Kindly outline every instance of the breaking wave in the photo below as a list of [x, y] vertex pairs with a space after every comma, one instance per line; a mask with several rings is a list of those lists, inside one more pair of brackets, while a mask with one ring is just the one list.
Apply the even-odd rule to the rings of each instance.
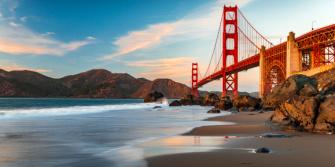
[[165, 103], [161, 104], [155, 103], [133, 103], [131, 104], [122, 104], [106, 105], [84, 106], [79, 106], [61, 107], [39, 108], [31, 108], [9, 109], [0, 109], [0, 115], [2, 115], [2, 117], [23, 116], [45, 116], [56, 115], [54, 116], [61, 115], [69, 115], [84, 114], [95, 113], [112, 111], [123, 110], [129, 110], [146, 109], [150, 109], [154, 107], [155, 106], [159, 106], [163, 107], [167, 105]]

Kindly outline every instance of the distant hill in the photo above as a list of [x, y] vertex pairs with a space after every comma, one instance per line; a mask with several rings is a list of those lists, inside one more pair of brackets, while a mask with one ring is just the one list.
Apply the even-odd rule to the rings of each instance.
[[96, 69], [73, 75], [66, 76], [62, 78], [58, 79], [48, 77], [36, 72], [28, 71], [13, 71], [9, 72], [0, 69], [0, 96], [3, 97], [74, 97], [97, 98], [142, 98], [147, 94], [155, 90], [163, 93], [167, 98], [181, 98], [186, 94], [190, 93], [190, 88], [185, 85], [169, 79], [157, 79], [153, 81], [143, 78], [136, 78], [126, 73], [115, 73], [102, 69]]
[[142, 98], [146, 95], [154, 90], [162, 93], [166, 96], [170, 98], [180, 98], [185, 96], [185, 95], [190, 93], [190, 88], [185, 85], [174, 81], [170, 79], [156, 79], [156, 80], [142, 84], [139, 88], [133, 95], [133, 97], [137, 97]]

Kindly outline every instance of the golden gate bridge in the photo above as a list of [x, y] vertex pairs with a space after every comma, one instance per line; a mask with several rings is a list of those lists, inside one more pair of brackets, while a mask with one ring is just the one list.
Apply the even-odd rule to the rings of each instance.
[[294, 33], [290, 31], [286, 42], [274, 45], [260, 33], [255, 29], [242, 13], [237, 6], [224, 6], [214, 46], [210, 56], [210, 61], [204, 74], [200, 76], [199, 67], [199, 63], [192, 63], [192, 73], [191, 78], [192, 94], [198, 97], [198, 88], [215, 80], [222, 79], [222, 96], [226, 96], [228, 93], [232, 92], [234, 96], [238, 95], [238, 73], [242, 71], [250, 69], [259, 66], [260, 81], [259, 82], [259, 94], [261, 97], [269, 93], [273, 87], [280, 83], [291, 75], [305, 72], [309, 74], [315, 71], [321, 71], [320, 67], [329, 65], [333, 65], [335, 56], [335, 24], [312, 31], [296, 38]]

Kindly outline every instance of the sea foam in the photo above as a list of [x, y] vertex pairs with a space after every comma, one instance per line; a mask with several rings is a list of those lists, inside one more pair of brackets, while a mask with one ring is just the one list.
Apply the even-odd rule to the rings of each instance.
[[154, 107], [155, 106], [159, 106], [163, 107], [167, 105], [165, 103], [159, 104], [161, 103], [133, 103], [131, 104], [123, 104], [105, 105], [83, 106], [58, 107], [38, 108], [31, 108], [9, 109], [0, 109], [0, 118], [3, 117], [15, 117], [36, 116], [52, 116], [69, 115], [84, 114], [95, 113], [112, 111], [123, 110], [129, 110], [146, 109], [150, 109]]

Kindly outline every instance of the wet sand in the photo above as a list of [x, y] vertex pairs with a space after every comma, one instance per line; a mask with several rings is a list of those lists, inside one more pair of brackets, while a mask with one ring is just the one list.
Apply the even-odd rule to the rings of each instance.
[[[272, 126], [267, 122], [273, 112], [258, 113], [254, 112], [242, 112], [227, 116], [210, 118], [211, 121], [219, 121], [234, 122], [234, 125], [226, 125], [206, 126], [193, 129], [190, 133], [183, 134], [187, 136], [220, 136], [227, 137], [227, 140], [217, 149], [211, 151], [174, 154], [164, 155], [147, 158], [148, 167], [184, 167], [188, 166], [193, 167], [250, 167], [263, 167], [302, 166], [306, 167], [325, 166], [335, 166], [335, 137], [334, 135], [327, 135], [298, 132], [283, 132]], [[265, 133], [283, 134], [291, 137], [274, 138], [259, 137]], [[254, 149], [265, 147], [270, 149], [271, 153], [267, 154], [261, 153], [254, 153]]]

